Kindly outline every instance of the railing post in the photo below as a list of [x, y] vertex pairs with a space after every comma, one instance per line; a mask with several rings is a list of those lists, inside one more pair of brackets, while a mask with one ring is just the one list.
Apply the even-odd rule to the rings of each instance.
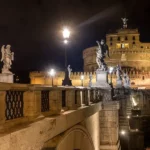
[[75, 105], [75, 90], [67, 90], [66, 93], [66, 100], [68, 109], [75, 109], [76, 108]]
[[62, 107], [62, 91], [60, 90], [51, 90], [49, 96], [50, 94], [50, 99], [49, 97], [50, 101], [50, 110], [51, 112], [56, 114], [60, 114]]
[[80, 99], [81, 107], [84, 106], [84, 91], [82, 90], [80, 90]]
[[96, 102], [96, 89], [93, 89], [93, 103]]
[[89, 105], [89, 99], [88, 90], [86, 88], [84, 91], [84, 103], [85, 105]]
[[6, 105], [5, 102], [6, 92], [4, 91], [0, 91], [0, 124], [3, 124], [4, 123], [6, 119], [5, 114]]
[[80, 95], [81, 91], [79, 90], [77, 90], [77, 107], [81, 107], [81, 93]]
[[90, 89], [87, 89], [87, 104], [90, 105], [91, 104], [90, 99], [91, 101], [91, 94]]
[[27, 91], [26, 93], [25, 91], [23, 96], [24, 102], [24, 116], [27, 117], [36, 117], [40, 115], [41, 113], [41, 91]]

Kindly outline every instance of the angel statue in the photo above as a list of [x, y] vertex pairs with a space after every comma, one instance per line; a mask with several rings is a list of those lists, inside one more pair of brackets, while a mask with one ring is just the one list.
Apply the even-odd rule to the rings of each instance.
[[122, 72], [121, 67], [122, 66], [118, 65], [116, 67], [116, 72], [117, 80], [122, 80]]
[[124, 83], [125, 88], [126, 87], [130, 87], [130, 79], [127, 73], [124, 73], [123, 77]]
[[109, 50], [107, 45], [103, 39], [100, 41], [102, 42], [96, 41], [98, 45], [98, 47], [96, 53], [96, 62], [98, 66], [98, 69], [105, 71], [107, 70], [107, 65], [104, 60], [107, 55], [109, 58]]
[[70, 80], [70, 77], [72, 70], [70, 67], [70, 65], [68, 65], [67, 70], [68, 68], [68, 74]]
[[6, 49], [4, 44], [1, 49], [2, 56], [1, 61], [2, 62], [4, 63], [2, 70], [2, 73], [12, 73], [8, 70], [11, 69], [12, 62], [14, 59], [14, 52], [11, 52], [10, 48], [12, 47], [9, 45], [6, 46]]
[[121, 18], [123, 22], [123, 27], [126, 28], [127, 28], [127, 23], [128, 19], [126, 18]]

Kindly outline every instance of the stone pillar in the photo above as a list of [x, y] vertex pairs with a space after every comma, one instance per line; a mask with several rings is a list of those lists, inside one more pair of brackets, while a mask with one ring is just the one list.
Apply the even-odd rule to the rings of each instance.
[[87, 105], [90, 105], [91, 103], [91, 93], [90, 89], [88, 89], [87, 94]]
[[83, 90], [83, 104], [85, 105], [89, 105], [88, 95], [88, 91], [87, 90]]
[[81, 91], [77, 90], [77, 107], [81, 107], [81, 96], [80, 95]]
[[117, 102], [111, 102], [113, 101], [109, 102], [103, 104], [103, 108], [100, 112], [100, 150], [107, 150], [105, 149], [112, 150], [119, 150], [120, 148], [119, 134], [118, 129], [119, 131], [118, 120], [118, 115], [119, 103]]
[[62, 107], [62, 91], [60, 90], [54, 90], [50, 91], [50, 95], [49, 93], [50, 99], [49, 97], [50, 101], [50, 111], [54, 112], [52, 113], [60, 114]]
[[68, 109], [75, 109], [75, 91], [73, 90], [69, 90], [67, 91], [66, 92], [66, 100]]
[[24, 92], [23, 98], [24, 102], [24, 116], [27, 117], [38, 117], [41, 113], [41, 91], [26, 91], [28, 92]]
[[80, 96], [81, 106], [84, 106], [84, 91], [82, 89], [80, 92]]
[[6, 119], [5, 115], [5, 111], [6, 107], [5, 102], [6, 92], [4, 91], [0, 91], [0, 125], [4, 123]]

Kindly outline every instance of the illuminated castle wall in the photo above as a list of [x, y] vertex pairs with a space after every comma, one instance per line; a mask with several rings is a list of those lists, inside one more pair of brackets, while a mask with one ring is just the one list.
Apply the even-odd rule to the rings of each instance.
[[[131, 71], [129, 71], [128, 74], [130, 77], [132, 86], [134, 87], [139, 86], [146, 86], [150, 85], [150, 72]], [[31, 72], [30, 74], [31, 84], [41, 84], [52, 85], [52, 80], [46, 72]], [[84, 86], [89, 86], [89, 74], [92, 72], [83, 72], [85, 73], [79, 72], [75, 72], [71, 74], [71, 78], [73, 86], [81, 86], [81, 75], [84, 75], [84, 82], [83, 80]], [[57, 72], [56, 76], [54, 78], [54, 85], [60, 86], [62, 85], [62, 81], [64, 78], [64, 72]], [[113, 73], [112, 78], [113, 83], [115, 86], [116, 82], [116, 77], [115, 73]], [[96, 75], [94, 71], [93, 74], [93, 78], [92, 83], [94, 84], [96, 81]], [[110, 74], [109, 77], [109, 82], [110, 80]]]

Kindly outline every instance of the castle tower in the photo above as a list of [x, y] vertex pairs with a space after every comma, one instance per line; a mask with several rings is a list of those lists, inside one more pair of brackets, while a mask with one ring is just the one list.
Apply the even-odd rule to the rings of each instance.
[[[122, 68], [127, 70], [128, 71], [133, 70], [146, 71], [150, 71], [150, 43], [144, 43], [140, 41], [140, 34], [138, 31], [138, 29], [132, 29], [128, 27], [127, 23], [128, 19], [126, 18], [121, 18], [123, 22], [123, 28], [116, 30], [116, 32], [106, 34], [106, 42], [109, 48], [110, 56], [110, 58], [106, 58], [106, 60], [105, 60], [109, 67], [110, 66], [115, 66], [118, 64], [119, 64], [123, 67]], [[86, 49], [83, 51], [84, 67], [84, 71], [95, 71], [97, 67], [96, 60], [96, 45], [95, 47], [91, 47]]]

